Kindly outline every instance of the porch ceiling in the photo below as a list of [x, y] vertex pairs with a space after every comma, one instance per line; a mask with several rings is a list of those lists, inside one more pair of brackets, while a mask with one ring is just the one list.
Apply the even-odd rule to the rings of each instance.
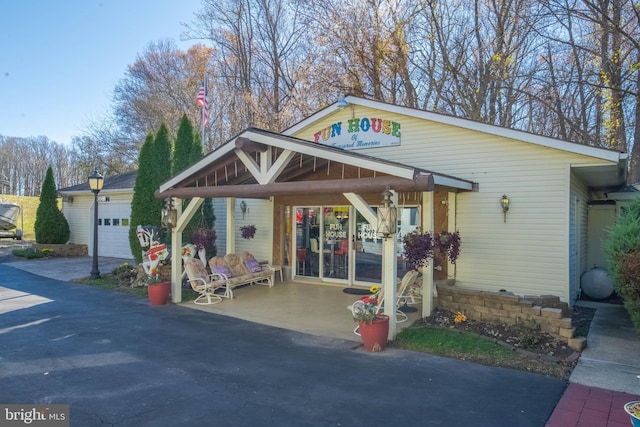
[[625, 184], [626, 180], [626, 175], [625, 170], [626, 164], [622, 161], [622, 165], [616, 164], [605, 165], [575, 166], [572, 167], [572, 172], [579, 178], [589, 187], [593, 190], [605, 190], [616, 189]]

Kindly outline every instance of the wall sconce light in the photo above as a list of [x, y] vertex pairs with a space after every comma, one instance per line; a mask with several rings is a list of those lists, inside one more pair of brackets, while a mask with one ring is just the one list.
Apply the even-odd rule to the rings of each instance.
[[385, 239], [396, 233], [397, 223], [397, 211], [391, 199], [392, 194], [388, 185], [385, 190], [381, 193], [383, 197], [377, 211], [377, 226], [376, 230], [377, 234], [382, 236]]
[[164, 200], [165, 204], [162, 210], [161, 223], [164, 228], [171, 229], [176, 226], [177, 222], [177, 212], [173, 203], [173, 197], [168, 197]]
[[242, 213], [242, 218], [245, 219], [245, 216], [248, 212], [248, 208], [246, 203], [243, 199], [240, 204], [240, 209]]
[[501, 204], [503, 211], [504, 219], [505, 224], [506, 222], [506, 216], [509, 209], [510, 201], [510, 199], [505, 195], [503, 195], [501, 199]]

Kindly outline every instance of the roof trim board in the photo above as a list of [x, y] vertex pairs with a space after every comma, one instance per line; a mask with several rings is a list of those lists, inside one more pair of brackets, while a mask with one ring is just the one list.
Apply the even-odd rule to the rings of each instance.
[[[478, 122], [471, 120], [428, 111], [415, 109], [362, 98], [348, 95], [344, 100], [349, 104], [383, 110], [407, 116], [475, 131], [559, 150], [615, 162], [627, 159], [628, 154], [602, 148], [594, 147], [538, 135], [518, 130], [510, 129]], [[315, 122], [337, 111], [336, 104], [332, 105], [316, 113], [283, 132], [286, 135], [293, 135]]]

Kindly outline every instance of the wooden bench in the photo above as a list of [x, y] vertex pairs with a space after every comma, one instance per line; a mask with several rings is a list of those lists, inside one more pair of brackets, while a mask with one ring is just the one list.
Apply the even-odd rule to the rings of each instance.
[[258, 284], [273, 287], [274, 269], [268, 264], [262, 264], [256, 260], [254, 256], [248, 252], [244, 252], [239, 255], [235, 254], [227, 254], [223, 257], [216, 256], [210, 259], [208, 263], [212, 274], [225, 281], [229, 299], [233, 297], [232, 289], [241, 286], [254, 284]]

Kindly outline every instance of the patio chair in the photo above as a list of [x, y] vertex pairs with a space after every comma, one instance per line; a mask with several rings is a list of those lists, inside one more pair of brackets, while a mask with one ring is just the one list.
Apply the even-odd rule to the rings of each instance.
[[397, 306], [406, 305], [411, 305], [420, 303], [422, 300], [422, 291], [421, 286], [417, 284], [418, 271], [414, 270], [409, 270], [403, 277], [399, 284], [397, 295], [398, 297]]
[[296, 275], [306, 275], [307, 253], [307, 249], [305, 248], [297, 248], [296, 253]]
[[[408, 321], [408, 315], [399, 309], [399, 308], [403, 303], [402, 295], [406, 292], [407, 288], [414, 284], [419, 274], [417, 270], [409, 270], [403, 277], [398, 287], [395, 307], [396, 309], [396, 323], [402, 323]], [[353, 316], [357, 310], [359, 310], [364, 303], [360, 299], [347, 307], [352, 313]], [[384, 291], [381, 287], [380, 292], [380, 298], [376, 310], [376, 314], [383, 310], [384, 306]], [[359, 336], [359, 326], [356, 326], [353, 333]]]
[[187, 274], [188, 280], [193, 290], [201, 295], [195, 299], [194, 303], [200, 305], [206, 305], [218, 303], [222, 301], [222, 297], [214, 292], [219, 289], [225, 288], [225, 295], [227, 295], [226, 286], [226, 280], [222, 279], [215, 280], [221, 276], [208, 274], [206, 268], [203, 264], [200, 259], [193, 258], [185, 261], [185, 270]]

